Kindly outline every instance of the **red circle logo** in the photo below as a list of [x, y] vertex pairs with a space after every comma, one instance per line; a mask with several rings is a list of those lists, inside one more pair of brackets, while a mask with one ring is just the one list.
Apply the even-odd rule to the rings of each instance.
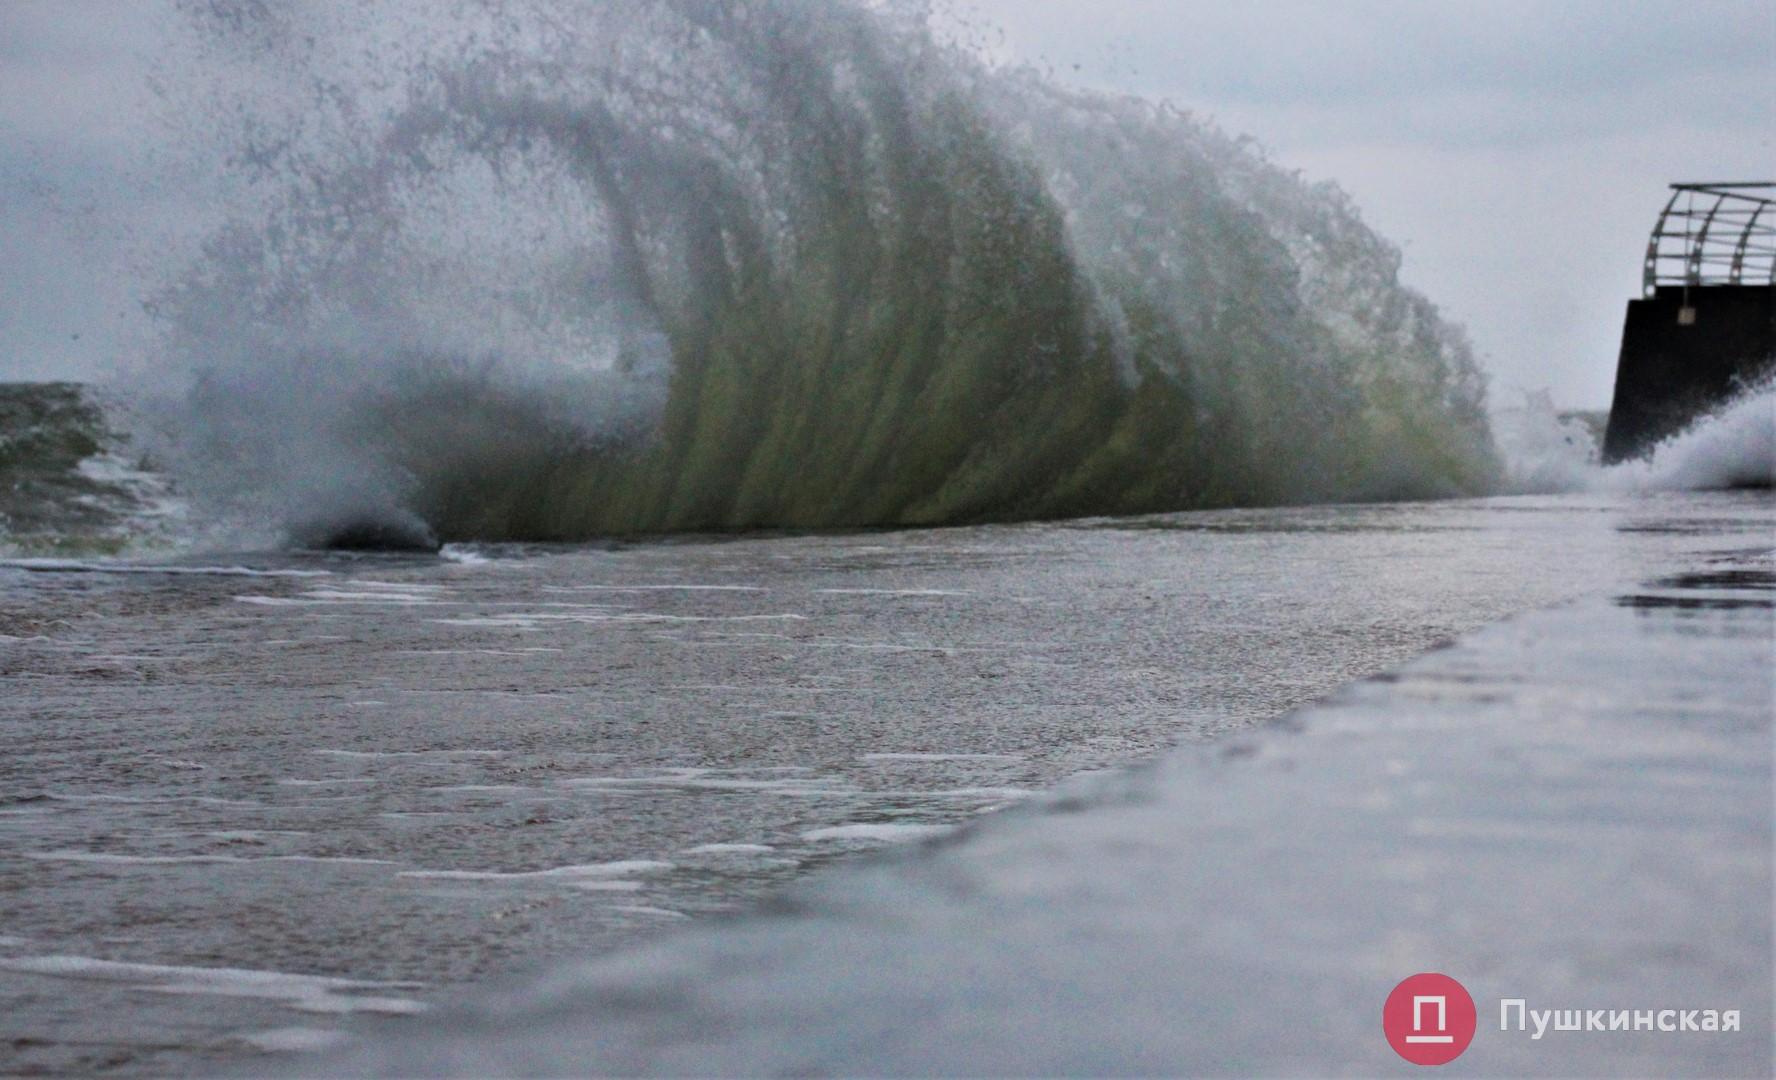
[[1466, 1050], [1476, 1030], [1477, 1018], [1475, 1005], [1465, 988], [1454, 979], [1440, 973], [1418, 973], [1400, 982], [1387, 997], [1382, 1012], [1383, 1029], [1389, 1045], [1406, 1061], [1419, 1065], [1442, 1065], [1457, 1058]]

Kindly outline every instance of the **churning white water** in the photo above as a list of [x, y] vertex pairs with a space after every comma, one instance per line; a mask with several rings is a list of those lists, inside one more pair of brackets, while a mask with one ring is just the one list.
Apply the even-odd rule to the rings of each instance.
[[1685, 431], [1655, 446], [1647, 457], [1611, 466], [1600, 465], [1597, 433], [1582, 419], [1559, 415], [1545, 394], [1526, 395], [1520, 404], [1497, 411], [1492, 422], [1506, 467], [1504, 491], [1515, 493], [1599, 492], [1622, 493], [1776, 486], [1776, 387], [1766, 385], [1746, 391], [1690, 425]]

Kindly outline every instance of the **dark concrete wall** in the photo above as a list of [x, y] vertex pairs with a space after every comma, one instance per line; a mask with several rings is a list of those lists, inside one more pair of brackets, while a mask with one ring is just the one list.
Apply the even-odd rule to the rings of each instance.
[[[1606, 464], [1646, 454], [1660, 441], [1678, 432], [1745, 386], [1767, 378], [1776, 367], [1776, 286], [1660, 286], [1652, 297], [1628, 302], [1612, 407], [1602, 452]], [[1692, 323], [1680, 322], [1680, 312], [1686, 305], [1695, 311]]]

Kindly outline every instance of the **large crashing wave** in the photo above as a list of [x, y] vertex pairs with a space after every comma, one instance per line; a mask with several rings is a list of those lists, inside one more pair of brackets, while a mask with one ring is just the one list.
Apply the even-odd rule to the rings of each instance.
[[300, 530], [371, 518], [421, 518], [445, 539], [556, 539], [663, 530], [930, 524], [1317, 500], [1428, 497], [1485, 491], [1497, 476], [1479, 376], [1464, 337], [1396, 278], [1399, 260], [1334, 186], [1306, 184], [1252, 148], [1168, 107], [1065, 90], [1026, 70], [996, 70], [932, 36], [921, 8], [805, 0], [601, 0], [597, 3], [317, 5], [191, 4], [200, 33], [192, 65], [215, 75], [209, 104], [188, 111], [193, 131], [220, 132], [243, 184], [234, 219], [154, 305], [169, 331], [155, 378], [180, 373], [171, 457], [195, 495]]

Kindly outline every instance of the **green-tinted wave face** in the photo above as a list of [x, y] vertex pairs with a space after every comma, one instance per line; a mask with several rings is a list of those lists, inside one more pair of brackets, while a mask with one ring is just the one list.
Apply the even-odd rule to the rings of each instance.
[[1143, 512], [1284, 501], [1432, 497], [1485, 490], [1497, 471], [1483, 415], [1483, 387], [1463, 337], [1396, 279], [1398, 260], [1335, 188], [1305, 185], [1243, 144], [1169, 108], [1066, 91], [1024, 71], [995, 71], [930, 38], [918, 13], [801, 0], [461, 7], [405, 60], [399, 93], [350, 97], [350, 24], [261, 27], [253, 47], [330, 88], [332, 105], [260, 160], [279, 190], [214, 240], [203, 263], [164, 294], [169, 362], [192, 374], [178, 456], [192, 488], [290, 520], [418, 514], [444, 539], [558, 539], [665, 530], [924, 524]]
[[169, 512], [166, 484], [129, 453], [127, 438], [112, 430], [101, 407], [83, 387], [67, 383], [0, 383], [0, 556], [31, 556], [117, 553], [137, 542], [159, 538]]

